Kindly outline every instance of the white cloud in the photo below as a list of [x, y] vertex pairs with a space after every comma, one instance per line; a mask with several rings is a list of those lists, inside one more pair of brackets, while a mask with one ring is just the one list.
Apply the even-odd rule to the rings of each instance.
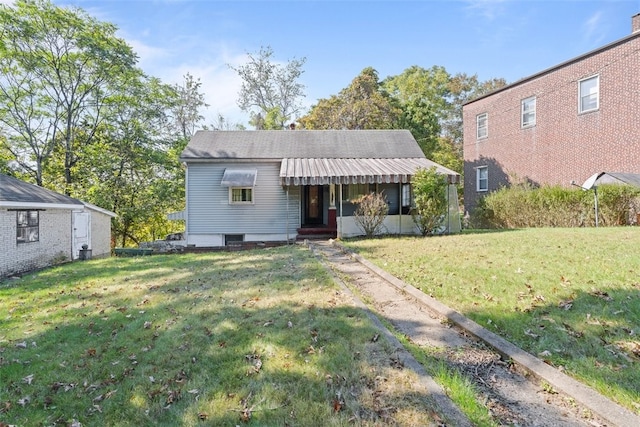
[[597, 11], [589, 17], [583, 24], [584, 34], [584, 39], [589, 43], [595, 45], [599, 45], [602, 41], [605, 36], [606, 28], [602, 11]]
[[467, 0], [467, 9], [474, 13], [478, 14], [487, 20], [492, 21], [504, 13], [504, 9], [503, 4], [509, 0]]

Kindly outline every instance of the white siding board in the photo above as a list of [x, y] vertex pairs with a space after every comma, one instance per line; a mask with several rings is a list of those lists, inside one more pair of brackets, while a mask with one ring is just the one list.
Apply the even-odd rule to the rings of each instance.
[[[281, 187], [279, 175], [280, 166], [279, 162], [269, 163], [255, 163], [248, 162], [231, 164], [217, 163], [199, 163], [189, 164], [188, 195], [189, 234], [231, 234], [260, 235], [287, 234], [287, 224], [291, 238], [296, 236], [296, 228], [300, 226], [299, 189], [295, 187], [290, 187], [288, 218], [287, 222], [286, 190]], [[258, 172], [253, 194], [254, 204], [242, 205], [229, 204], [229, 189], [220, 185], [226, 167], [242, 169], [255, 168]]]

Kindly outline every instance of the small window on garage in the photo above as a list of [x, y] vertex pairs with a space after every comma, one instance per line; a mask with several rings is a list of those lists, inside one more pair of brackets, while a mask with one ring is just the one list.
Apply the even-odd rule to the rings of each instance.
[[39, 212], [34, 210], [21, 210], [16, 212], [17, 224], [17, 243], [22, 243], [35, 242], [39, 241]]

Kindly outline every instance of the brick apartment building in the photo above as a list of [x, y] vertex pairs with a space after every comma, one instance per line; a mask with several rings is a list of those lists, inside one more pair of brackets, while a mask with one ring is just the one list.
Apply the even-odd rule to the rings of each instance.
[[479, 198], [507, 184], [514, 178], [536, 184], [569, 185], [572, 180], [581, 183], [596, 172], [613, 172], [640, 173], [640, 13], [632, 17], [632, 33], [624, 38], [523, 79], [471, 101], [463, 106], [464, 138], [464, 195], [465, 211], [470, 212], [476, 205]]

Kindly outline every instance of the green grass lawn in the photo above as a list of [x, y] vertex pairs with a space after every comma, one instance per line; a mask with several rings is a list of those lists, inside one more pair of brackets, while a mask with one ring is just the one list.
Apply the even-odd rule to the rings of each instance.
[[524, 349], [577, 378], [639, 414], [640, 411], [640, 228], [620, 228], [533, 229], [487, 232], [467, 232], [457, 235], [424, 238], [412, 237], [345, 241], [345, 244], [387, 271], [439, 300]]
[[99, 259], [62, 265], [0, 283], [0, 425], [39, 426], [91, 426], [200, 425], [233, 426], [240, 424], [267, 426], [412, 425], [437, 425], [442, 418], [412, 372], [397, 367], [393, 348], [380, 337], [364, 313], [352, 305], [319, 262], [304, 247], [294, 246], [254, 251]]

